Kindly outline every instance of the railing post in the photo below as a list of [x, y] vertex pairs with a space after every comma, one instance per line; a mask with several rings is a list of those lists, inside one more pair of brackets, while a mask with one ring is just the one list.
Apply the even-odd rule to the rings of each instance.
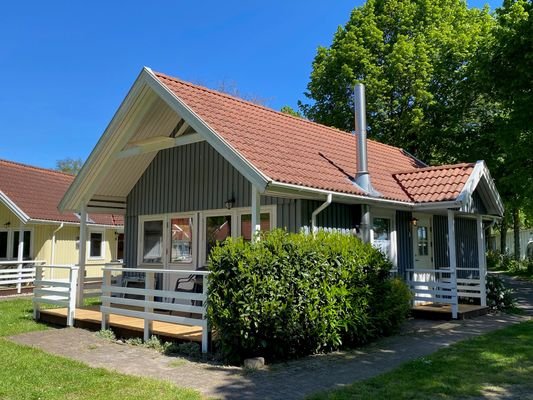
[[456, 269], [457, 265], [456, 255], [455, 234], [455, 214], [453, 210], [448, 210], [448, 248], [450, 272], [451, 289], [452, 305], [451, 303], [452, 311], [452, 318], [457, 320], [458, 314], [458, 306], [457, 283], [457, 273]]
[[19, 263], [17, 267], [17, 293], [19, 294], [21, 293], [22, 285], [22, 275], [23, 265], [22, 261], [23, 261], [24, 238], [24, 225], [22, 222], [20, 225], [19, 231], [18, 252], [17, 256], [17, 260]]
[[209, 343], [210, 331], [209, 322], [207, 316], [207, 305], [208, 283], [208, 276], [207, 274], [203, 276], [202, 294], [203, 299], [202, 304], [203, 308], [202, 317], [202, 353], [208, 353]]
[[102, 298], [102, 302], [101, 313], [102, 317], [101, 324], [101, 329], [103, 330], [108, 329], [109, 325], [109, 314], [104, 311], [104, 307], [110, 307], [110, 302], [106, 299], [111, 296], [111, 292], [110, 288], [111, 284], [111, 270], [109, 270], [104, 267], [103, 272]]
[[85, 272], [86, 255], [87, 235], [87, 218], [86, 205], [84, 204], [80, 210], [80, 223], [79, 246], [79, 254], [78, 264], [79, 268], [78, 279], [78, 289], [77, 306], [82, 307], [84, 303], [84, 297], [83, 299]]
[[[34, 291], [42, 287], [41, 283], [39, 282], [42, 280], [43, 274], [43, 265], [39, 263], [35, 265], [36, 270], [35, 275]], [[33, 316], [34, 320], [38, 321], [40, 318], [40, 305], [38, 301], [39, 299], [34, 297], [36, 296], [34, 294], [33, 303]]]
[[[150, 337], [153, 330], [153, 321], [148, 319], [145, 316], [144, 323], [144, 341], [147, 341]], [[153, 272], [145, 272], [145, 290], [153, 290], [155, 281]], [[145, 305], [144, 312], [147, 314], [153, 313], [153, 307], [148, 307], [150, 306]], [[145, 301], [153, 301], [155, 296], [149, 295], [145, 295]]]
[[478, 262], [480, 286], [480, 302], [481, 306], [487, 306], [486, 297], [486, 265], [485, 242], [485, 238], [482, 217], [481, 215], [477, 215], [477, 219], [478, 253]]
[[67, 321], [67, 326], [73, 327], [75, 320], [76, 303], [77, 295], [76, 297], [78, 279], [79, 267], [77, 266], [71, 266], [70, 271], [70, 278], [69, 280], [70, 284], [68, 300]]

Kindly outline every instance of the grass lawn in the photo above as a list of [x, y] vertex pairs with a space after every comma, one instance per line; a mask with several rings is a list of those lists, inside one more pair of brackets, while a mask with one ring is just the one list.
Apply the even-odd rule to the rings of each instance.
[[533, 390], [533, 321], [516, 325], [450, 346], [427, 357], [409, 362], [391, 372], [336, 390], [311, 396], [312, 400], [333, 399], [337, 400], [350, 399], [439, 399], [465, 398], [472, 396], [482, 396], [485, 389], [495, 387], [527, 393]]
[[191, 390], [178, 388], [168, 383], [145, 378], [134, 377], [111, 372], [103, 369], [95, 369], [78, 362], [52, 355], [30, 347], [15, 344], [2, 337], [20, 333], [48, 329], [45, 325], [35, 323], [32, 319], [31, 299], [19, 299], [15, 300], [0, 301], [0, 356], [2, 360], [2, 368], [0, 368], [0, 400], [29, 399], [53, 400], [70, 399], [137, 399], [141, 400], [156, 399], [202, 399], [201, 395]]

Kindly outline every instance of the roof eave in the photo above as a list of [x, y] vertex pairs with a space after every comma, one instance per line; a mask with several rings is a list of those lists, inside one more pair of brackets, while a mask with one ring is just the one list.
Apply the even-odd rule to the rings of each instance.
[[6, 194], [1, 191], [0, 192], [0, 202], [4, 204], [9, 210], [19, 218], [21, 222], [25, 224], [26, 223], [30, 220], [30, 217], [11, 200]]

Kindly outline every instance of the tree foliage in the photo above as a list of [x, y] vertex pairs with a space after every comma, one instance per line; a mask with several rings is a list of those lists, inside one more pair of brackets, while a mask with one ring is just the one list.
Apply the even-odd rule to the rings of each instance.
[[287, 105], [284, 105], [280, 110], [280, 112], [296, 117], [303, 118], [303, 116], [300, 112], [295, 110], [291, 107]]
[[372, 138], [404, 148], [420, 158], [430, 162], [455, 162], [466, 150], [456, 144], [464, 142], [463, 138], [476, 134], [484, 117], [490, 110], [484, 98], [471, 90], [469, 78], [471, 61], [495, 24], [487, 9], [469, 9], [463, 0], [368, 0], [364, 5], [353, 10], [349, 22], [343, 27], [339, 27], [329, 48], [320, 47], [315, 58], [306, 96], [314, 102], [299, 106], [307, 118], [345, 130], [353, 130], [353, 111], [352, 88], [356, 82], [366, 83], [369, 132]]
[[58, 160], [56, 162], [56, 170], [66, 173], [70, 174], [75, 175], [80, 171], [83, 165], [83, 162], [81, 158], [74, 159], [69, 157], [64, 159]]

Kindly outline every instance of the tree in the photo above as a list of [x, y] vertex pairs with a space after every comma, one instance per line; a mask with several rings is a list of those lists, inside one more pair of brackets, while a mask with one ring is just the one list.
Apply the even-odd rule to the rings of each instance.
[[532, 116], [533, 102], [533, 2], [529, 0], [506, 0], [501, 8], [496, 11], [497, 24], [493, 31], [492, 40], [486, 50], [480, 56], [480, 71], [479, 86], [483, 92], [499, 104], [499, 113], [495, 116], [493, 124], [496, 132], [493, 140], [499, 148], [498, 157], [496, 164], [496, 180], [512, 216], [514, 239], [514, 249], [515, 257], [519, 257], [520, 251], [519, 233], [523, 218], [519, 215], [521, 209], [529, 219], [533, 216], [533, 120]]
[[295, 110], [291, 107], [287, 105], [284, 105], [280, 110], [280, 112], [296, 117], [303, 118], [303, 115], [299, 112]]
[[75, 175], [81, 170], [83, 163], [82, 159], [80, 158], [75, 159], [71, 158], [64, 158], [66, 159], [57, 160], [56, 163], [56, 170], [66, 173], [70, 174]]
[[455, 162], [471, 150], [470, 146], [463, 146], [470, 136], [477, 135], [482, 121], [491, 108], [486, 99], [469, 90], [469, 76], [471, 62], [478, 48], [486, 39], [495, 23], [487, 9], [469, 9], [464, 0], [368, 0], [364, 5], [353, 10], [349, 22], [343, 27], [339, 27], [329, 48], [320, 47], [315, 58], [306, 96], [314, 102], [308, 104], [298, 103], [306, 118], [349, 131], [353, 130], [353, 87], [356, 82], [366, 83], [369, 135], [378, 140], [404, 148], [418, 157], [429, 162]]

